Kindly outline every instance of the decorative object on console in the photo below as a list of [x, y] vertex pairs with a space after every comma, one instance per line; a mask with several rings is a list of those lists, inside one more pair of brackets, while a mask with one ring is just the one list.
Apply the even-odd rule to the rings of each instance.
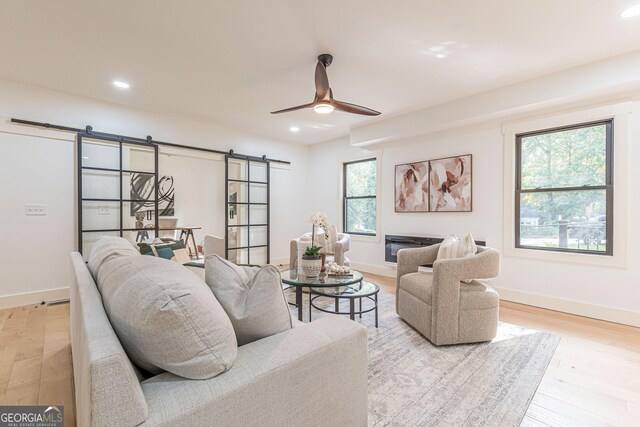
[[144, 227], [144, 222], [145, 214], [142, 212], [136, 212], [135, 214], [135, 218], [136, 220], [135, 225], [136, 229], [143, 229]]
[[472, 155], [467, 155], [438, 159], [429, 161], [429, 210], [433, 212], [472, 212]]
[[429, 161], [420, 162], [397, 165], [395, 167], [395, 212], [429, 212]]

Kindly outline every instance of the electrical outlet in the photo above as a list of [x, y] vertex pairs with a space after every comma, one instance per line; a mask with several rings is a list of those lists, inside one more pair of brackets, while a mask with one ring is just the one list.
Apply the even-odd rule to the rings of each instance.
[[99, 206], [98, 209], [98, 214], [101, 215], [110, 215], [110, 210], [108, 206]]
[[25, 215], [28, 216], [45, 216], [46, 214], [46, 205], [40, 204], [26, 204], [25, 207]]

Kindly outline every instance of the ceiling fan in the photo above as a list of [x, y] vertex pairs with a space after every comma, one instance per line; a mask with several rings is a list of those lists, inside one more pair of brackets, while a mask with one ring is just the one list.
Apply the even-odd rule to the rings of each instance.
[[330, 66], [333, 60], [332, 54], [322, 54], [318, 56], [318, 61], [315, 72], [315, 84], [316, 90], [313, 102], [306, 104], [271, 112], [271, 114], [278, 114], [308, 108], [313, 108], [315, 112], [322, 114], [332, 113], [335, 109], [349, 113], [371, 116], [376, 116], [382, 114], [372, 109], [354, 104], [340, 101], [334, 99], [332, 91], [329, 85], [326, 68]]

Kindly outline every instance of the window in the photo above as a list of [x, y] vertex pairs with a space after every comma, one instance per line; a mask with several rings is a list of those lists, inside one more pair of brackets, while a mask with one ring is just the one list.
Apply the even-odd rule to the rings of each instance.
[[376, 236], [376, 215], [377, 211], [376, 190], [376, 181], [377, 162], [375, 158], [345, 163], [343, 173], [344, 178], [343, 187], [343, 231], [350, 234], [367, 235]]
[[516, 247], [520, 248], [567, 252], [612, 255], [613, 245], [612, 128], [612, 120], [604, 121], [516, 135], [516, 162], [515, 226]]

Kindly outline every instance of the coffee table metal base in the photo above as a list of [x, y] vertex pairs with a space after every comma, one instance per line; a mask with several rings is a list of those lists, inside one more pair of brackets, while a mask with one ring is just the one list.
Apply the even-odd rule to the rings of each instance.
[[[327, 313], [343, 315], [349, 315], [351, 320], [355, 320], [356, 313], [361, 318], [363, 313], [375, 311], [375, 327], [378, 328], [378, 297], [379, 287], [373, 283], [365, 281], [363, 283], [366, 287], [365, 289], [359, 284], [351, 286], [346, 286], [344, 290], [331, 293], [326, 290], [321, 291], [314, 288], [309, 289], [311, 292], [309, 300], [309, 319], [311, 322], [312, 308]], [[335, 302], [333, 311], [322, 308], [315, 304], [314, 301], [319, 298], [333, 298]], [[340, 299], [349, 299], [349, 312], [340, 311]], [[373, 306], [363, 310], [362, 305], [363, 298], [367, 299], [373, 302]], [[355, 305], [356, 299], [358, 299], [359, 306], [356, 312]], [[302, 312], [300, 304], [298, 307], [299, 315]]]

